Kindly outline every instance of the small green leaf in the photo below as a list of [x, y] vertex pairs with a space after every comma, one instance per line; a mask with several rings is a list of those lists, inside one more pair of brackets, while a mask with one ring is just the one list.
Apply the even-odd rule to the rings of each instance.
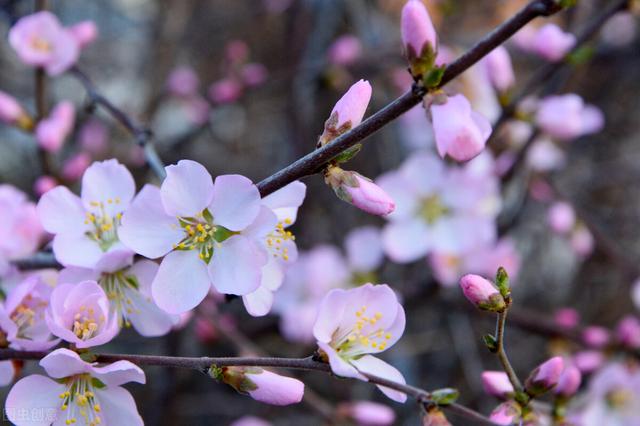
[[213, 221], [213, 217], [211, 213], [210, 213], [208, 209], [204, 209], [202, 213], [203, 218], [209, 223], [210, 223]]
[[209, 376], [218, 381], [221, 381], [223, 377], [223, 369], [214, 364], [209, 368], [208, 372]]
[[449, 405], [453, 403], [458, 399], [459, 395], [459, 390], [452, 388], [443, 388], [431, 392], [431, 397], [436, 404], [440, 406]]
[[496, 284], [499, 290], [501, 295], [506, 298], [510, 295], [510, 286], [508, 274], [504, 267], [500, 266], [497, 271], [496, 276]]
[[339, 164], [342, 163], [346, 162], [350, 160], [356, 156], [360, 151], [362, 147], [362, 144], [357, 144], [352, 147], [346, 150], [334, 157], [332, 161], [334, 161]]
[[106, 388], [106, 384], [105, 384], [100, 380], [94, 377], [92, 377], [91, 382], [92, 382], [92, 386], [98, 389], [102, 389]]
[[487, 334], [483, 336], [483, 340], [488, 349], [492, 352], [496, 352], [498, 349], [497, 341], [495, 337], [491, 334]]
[[570, 53], [567, 57], [566, 61], [571, 64], [576, 66], [581, 65], [589, 61], [593, 57], [594, 51], [593, 47], [587, 46], [583, 46]]
[[423, 77], [423, 83], [426, 88], [433, 88], [437, 87], [440, 83], [444, 74], [446, 66], [440, 66], [438, 67], [434, 67], [429, 70]]

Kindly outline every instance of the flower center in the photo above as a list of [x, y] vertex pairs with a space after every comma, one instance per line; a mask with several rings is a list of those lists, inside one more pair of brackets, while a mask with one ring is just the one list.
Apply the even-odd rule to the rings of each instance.
[[29, 329], [35, 325], [37, 321], [44, 320], [44, 312], [48, 304], [43, 300], [34, 298], [32, 295], [27, 295], [22, 302], [13, 312], [10, 317], [12, 321], [16, 324], [18, 328], [17, 335], [20, 337], [28, 337], [29, 333]]
[[289, 225], [293, 222], [288, 218], [283, 221], [279, 221], [273, 231], [267, 235], [266, 243], [268, 249], [272, 256], [276, 258], [280, 257], [285, 261], [289, 260], [288, 248], [284, 244], [288, 241], [295, 241], [295, 237], [292, 232], [285, 230], [285, 225]]
[[201, 259], [208, 263], [212, 259], [214, 248], [230, 237], [240, 233], [231, 231], [219, 225], [214, 225], [212, 215], [206, 208], [202, 213], [198, 213], [195, 217], [178, 217], [179, 223], [185, 234], [184, 238], [177, 244], [172, 247], [176, 250], [197, 250]]
[[83, 340], [87, 340], [95, 336], [99, 328], [99, 326], [105, 322], [105, 317], [100, 315], [100, 318], [96, 318], [94, 308], [90, 307], [80, 306], [79, 311], [75, 315], [72, 330], [77, 337]]
[[36, 36], [31, 39], [31, 47], [35, 50], [45, 53], [49, 53], [53, 50], [52, 47], [51, 43], [47, 40], [37, 36]]
[[131, 292], [139, 292], [139, 284], [136, 276], [125, 274], [129, 268], [125, 268], [114, 273], [104, 273], [98, 281], [101, 286], [104, 290], [110, 302], [110, 310], [112, 314], [117, 316], [120, 327], [124, 326], [128, 328], [131, 324], [130, 317], [135, 314], [140, 314], [140, 310], [130, 295]]
[[337, 339], [334, 346], [339, 353], [343, 356], [351, 357], [366, 353], [369, 347], [375, 350], [385, 350], [388, 342], [393, 335], [381, 328], [376, 328], [375, 326], [379, 320], [383, 318], [383, 313], [377, 312], [370, 316], [366, 316], [367, 306], [362, 306], [359, 310], [355, 312], [356, 321], [353, 329]]
[[[106, 252], [112, 245], [118, 241], [117, 229], [121, 221], [122, 213], [118, 213], [113, 217], [107, 214], [104, 203], [102, 202], [93, 201], [89, 203], [96, 211], [86, 213], [85, 225], [92, 225], [92, 229], [86, 232], [87, 237], [97, 243], [103, 252]], [[120, 199], [118, 198], [107, 200], [107, 204], [120, 204]]]
[[618, 389], [607, 393], [606, 396], [606, 401], [611, 408], [617, 410], [622, 410], [626, 407], [629, 406], [633, 398], [633, 394], [627, 389]]
[[61, 410], [66, 413], [65, 425], [71, 425], [76, 423], [79, 415], [87, 426], [95, 426], [101, 423], [101, 419], [99, 415], [101, 411], [101, 407], [97, 400], [94, 391], [94, 387], [104, 387], [105, 385], [97, 379], [93, 378], [88, 374], [83, 374], [70, 377], [66, 379], [67, 390], [58, 395], [62, 401]]
[[426, 222], [430, 224], [434, 224], [437, 220], [449, 213], [449, 208], [443, 204], [441, 199], [436, 193], [422, 200], [419, 212]]

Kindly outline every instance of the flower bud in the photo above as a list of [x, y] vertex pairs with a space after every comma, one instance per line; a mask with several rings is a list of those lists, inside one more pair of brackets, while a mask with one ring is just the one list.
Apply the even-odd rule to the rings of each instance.
[[401, 27], [402, 39], [407, 59], [410, 65], [412, 75], [417, 78], [421, 77], [433, 67], [437, 50], [437, 35], [427, 9], [420, 0], [409, 0], [402, 9], [401, 22]]
[[585, 344], [593, 348], [600, 349], [604, 347], [608, 344], [610, 340], [610, 336], [609, 332], [606, 328], [598, 326], [589, 326], [584, 329], [582, 333], [582, 339]]
[[181, 97], [185, 97], [193, 95], [197, 93], [200, 82], [198, 77], [194, 69], [188, 66], [179, 66], [171, 71], [166, 83], [167, 90], [173, 95]]
[[507, 399], [514, 391], [513, 387], [509, 380], [508, 376], [505, 372], [499, 371], [486, 371], [481, 374], [483, 387], [486, 393], [501, 399]]
[[531, 373], [525, 382], [525, 386], [526, 390], [530, 395], [535, 396], [543, 394], [547, 392], [556, 386], [564, 368], [564, 363], [562, 357], [553, 357], [540, 365], [535, 369]]
[[488, 76], [493, 86], [500, 92], [507, 92], [515, 83], [515, 76], [510, 56], [507, 50], [503, 46], [499, 46], [486, 56], [485, 61]]
[[549, 208], [548, 213], [547, 220], [550, 227], [555, 233], [562, 235], [568, 233], [574, 226], [576, 222], [576, 216], [573, 208], [568, 202], [556, 202]]
[[334, 191], [339, 198], [370, 214], [385, 216], [389, 214], [395, 210], [395, 202], [384, 190], [367, 178], [353, 171], [346, 171], [336, 166], [329, 166], [325, 173], [325, 181]]
[[94, 21], [87, 20], [78, 23], [68, 28], [71, 34], [78, 44], [81, 49], [92, 43], [97, 38], [98, 34], [98, 29]]
[[210, 376], [227, 384], [235, 389], [240, 393], [249, 395], [255, 400], [269, 404], [282, 406], [297, 403], [301, 401], [304, 393], [304, 384], [298, 380], [280, 375], [255, 367], [224, 367], [220, 368], [212, 366], [209, 372]]
[[0, 91], [0, 121], [12, 125], [14, 125], [24, 130], [31, 130], [34, 124], [32, 119], [14, 97], [4, 92]]
[[633, 349], [640, 349], [640, 322], [634, 315], [627, 315], [619, 323], [616, 330], [616, 336], [618, 341], [624, 346]]
[[580, 317], [578, 312], [574, 309], [570, 308], [561, 308], [555, 312], [554, 317], [554, 322], [559, 326], [566, 330], [570, 330], [574, 328], [578, 325], [580, 321]]
[[573, 360], [574, 365], [583, 373], [586, 374], [594, 371], [598, 369], [605, 362], [605, 358], [603, 354], [599, 351], [595, 350], [586, 350], [577, 353], [574, 355]]
[[491, 126], [486, 118], [472, 109], [470, 103], [464, 95], [460, 94], [447, 98], [444, 104], [433, 103], [430, 108], [435, 139], [439, 155], [443, 158], [447, 155], [458, 161], [467, 161], [477, 156], [483, 150], [492, 130]]
[[269, 73], [267, 69], [263, 64], [259, 63], [250, 63], [243, 66], [241, 70], [242, 79], [245, 85], [249, 87], [253, 87], [258, 86], [265, 82], [267, 78]]
[[322, 146], [361, 123], [371, 98], [372, 90], [370, 83], [365, 80], [361, 80], [352, 85], [349, 89], [335, 105], [327, 121], [325, 122], [324, 131], [319, 140], [319, 146]]
[[342, 36], [335, 40], [329, 48], [327, 54], [329, 62], [336, 65], [341, 65], [345, 66], [353, 63], [359, 59], [362, 53], [362, 46], [359, 39], [353, 35], [348, 34]]
[[85, 171], [91, 164], [91, 158], [89, 154], [85, 152], [81, 152], [74, 155], [65, 161], [62, 168], [62, 177], [66, 180], [71, 181], [75, 181], [81, 178]]
[[572, 49], [576, 42], [576, 38], [573, 34], [565, 32], [553, 23], [549, 23], [540, 28], [530, 41], [530, 49], [535, 53], [545, 59], [552, 62], [556, 62], [560, 60]]
[[217, 104], [225, 104], [234, 102], [240, 98], [243, 89], [241, 84], [232, 78], [225, 78], [215, 82], [209, 87], [208, 94], [210, 99]]
[[470, 274], [463, 276], [460, 280], [460, 285], [465, 296], [470, 302], [480, 309], [495, 312], [501, 312], [506, 308], [506, 304], [504, 298], [493, 284], [486, 279], [478, 275]]
[[347, 403], [343, 403], [338, 406], [337, 411], [339, 417], [351, 419], [356, 422], [357, 425], [378, 426], [385, 426], [394, 424], [396, 416], [394, 411], [387, 406], [382, 404], [368, 401], [356, 401], [358, 402]]
[[557, 385], [554, 390], [555, 394], [563, 397], [568, 398], [574, 395], [577, 391], [581, 383], [582, 375], [579, 369], [572, 365], [570, 365], [565, 368], [560, 377]]
[[490, 420], [499, 425], [510, 425], [514, 424], [521, 415], [521, 411], [519, 407], [516, 402], [512, 401], [508, 401], [499, 405], [494, 409], [490, 415]]
[[50, 176], [45, 175], [39, 177], [36, 181], [34, 185], [34, 192], [39, 196], [41, 196], [58, 185], [56, 179]]
[[572, 233], [569, 241], [572, 249], [579, 257], [585, 258], [589, 256], [593, 251], [595, 243], [594, 238], [590, 230], [583, 224], [579, 224]]
[[36, 137], [41, 148], [48, 152], [54, 153], [59, 151], [62, 147], [67, 137], [73, 128], [75, 120], [75, 110], [73, 104], [68, 101], [63, 101], [56, 106], [51, 113], [48, 118], [41, 120], [36, 127]]

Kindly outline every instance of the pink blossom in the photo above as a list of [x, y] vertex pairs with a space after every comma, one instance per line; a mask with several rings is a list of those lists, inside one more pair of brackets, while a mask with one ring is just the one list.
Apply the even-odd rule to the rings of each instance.
[[579, 225], [575, 227], [570, 237], [570, 244], [575, 253], [580, 257], [585, 258], [589, 256], [593, 251], [595, 244], [594, 238], [590, 230], [583, 224], [579, 224]]
[[68, 28], [68, 30], [75, 39], [81, 49], [85, 48], [87, 46], [92, 43], [97, 39], [98, 35], [98, 29], [94, 21], [87, 20], [75, 24]]
[[82, 126], [79, 131], [79, 142], [83, 150], [93, 155], [102, 155], [108, 150], [108, 129], [99, 119], [88, 119]]
[[206, 318], [202, 316], [197, 316], [194, 322], [194, 331], [197, 338], [201, 343], [205, 344], [210, 343], [214, 341], [218, 338], [218, 330], [209, 318]]
[[272, 426], [271, 423], [257, 417], [251, 416], [243, 416], [229, 425], [231, 426]]
[[555, 202], [548, 210], [547, 220], [549, 225], [553, 231], [559, 234], [565, 234], [571, 231], [576, 222], [576, 216], [573, 208], [568, 202]]
[[8, 184], [0, 184], [0, 259], [15, 260], [31, 255], [35, 252], [44, 238], [44, 231], [37, 216], [35, 205], [27, 199], [27, 196], [20, 190]]
[[529, 50], [547, 60], [553, 62], [559, 61], [572, 49], [576, 42], [576, 38], [573, 34], [565, 32], [556, 25], [552, 23], [548, 23], [541, 27], [530, 40]]
[[382, 247], [381, 234], [378, 228], [371, 226], [365, 226], [356, 228], [349, 232], [345, 238], [345, 246], [347, 258], [350, 269], [356, 273], [368, 273], [376, 270], [382, 263], [384, 259], [384, 253]]
[[325, 123], [324, 131], [320, 138], [321, 143], [325, 144], [343, 133], [360, 124], [363, 118], [371, 98], [372, 90], [370, 83], [365, 80], [360, 80], [352, 85], [349, 89], [335, 105], [328, 119]]
[[554, 95], [546, 97], [540, 101], [535, 117], [536, 124], [546, 133], [551, 136], [563, 140], [572, 139], [584, 135], [594, 133], [602, 129], [604, 123], [604, 119], [600, 110], [593, 106], [585, 105], [583, 99], [579, 96], [575, 94], [567, 94], [565, 95]]
[[294, 235], [288, 229], [296, 221], [298, 209], [302, 204], [306, 194], [306, 184], [296, 181], [265, 197], [262, 201], [263, 206], [259, 215], [255, 222], [244, 231], [245, 235], [260, 241], [263, 248], [268, 254], [268, 262], [263, 266], [260, 286], [254, 291], [243, 296], [243, 302], [248, 312], [254, 316], [264, 316], [270, 311], [273, 304], [274, 294], [281, 286], [286, 272], [290, 265], [296, 261], [298, 256]]
[[18, 101], [12, 96], [4, 92], [0, 91], [0, 121], [9, 124], [13, 125], [18, 123], [26, 117], [27, 120], [30, 120], [27, 115], [25, 111]]
[[62, 177], [68, 181], [75, 181], [81, 178], [84, 173], [91, 163], [91, 157], [88, 153], [84, 152], [79, 152], [66, 160], [63, 165], [62, 170]]
[[5, 386], [9, 384], [14, 380], [16, 373], [16, 369], [12, 360], [7, 360], [5, 361], [0, 361], [0, 386]]
[[561, 149], [548, 138], [538, 138], [533, 144], [529, 150], [526, 157], [527, 163], [534, 171], [547, 172], [560, 169], [566, 165], [566, 153]]
[[574, 309], [570, 308], [563, 308], [556, 311], [554, 315], [554, 322], [561, 327], [568, 330], [574, 329], [578, 325], [580, 321], [580, 316], [578, 312]]
[[607, 21], [602, 27], [600, 34], [602, 41], [612, 46], [624, 46], [629, 44], [634, 41], [638, 32], [637, 23], [634, 14], [626, 11], [623, 11], [616, 14]]
[[554, 357], [537, 366], [530, 374], [525, 383], [525, 387], [528, 393], [535, 395], [543, 394], [556, 386], [564, 369], [564, 360], [560, 357]]
[[355, 36], [350, 34], [345, 34], [336, 39], [331, 45], [328, 50], [328, 61], [333, 64], [345, 66], [350, 65], [358, 60], [362, 53], [362, 46], [359, 39]]
[[419, 75], [425, 72], [430, 68], [434, 61], [437, 49], [437, 35], [428, 12], [421, 0], [409, 0], [405, 4], [402, 10], [401, 19], [401, 30], [403, 45], [414, 75]]
[[447, 155], [458, 161], [467, 161], [475, 157], [483, 150], [492, 130], [490, 124], [486, 118], [471, 109], [471, 105], [465, 96], [460, 94], [448, 98], [445, 104], [432, 104], [430, 108], [435, 139], [439, 155], [443, 158]]
[[282, 376], [260, 368], [254, 367], [230, 367], [216, 368], [215, 366], [210, 369], [209, 374], [215, 379], [220, 380], [236, 389], [239, 393], [246, 394], [258, 401], [273, 405], [284, 406], [301, 402], [304, 392], [304, 384], [298, 380], [288, 377]]
[[[103, 365], [83, 361], [78, 354], [68, 349], [57, 349], [43, 358], [39, 363], [51, 378], [40, 375], [30, 375], [17, 382], [11, 389], [5, 403], [5, 409], [8, 419], [17, 426], [24, 426], [57, 424], [112, 424], [132, 426], [143, 426], [143, 421], [138, 412], [133, 397], [120, 385], [129, 382], [145, 383], [145, 374], [140, 368], [128, 361], [123, 360]], [[39, 412], [51, 414], [51, 418], [43, 416], [43, 421], [35, 423], [33, 417], [24, 417], [23, 412]]]
[[44, 175], [37, 178], [34, 184], [34, 191], [38, 196], [42, 196], [45, 193], [57, 186], [58, 184], [57, 180], [51, 176]]
[[153, 298], [159, 307], [170, 313], [177, 314], [190, 310], [200, 303], [214, 286], [219, 293], [245, 296], [260, 288], [263, 273], [262, 268], [268, 263], [268, 253], [263, 244], [263, 238], [278, 224], [275, 214], [267, 209], [263, 209], [258, 189], [248, 178], [238, 175], [222, 175], [213, 180], [207, 170], [199, 163], [182, 159], [178, 164], [166, 167], [167, 177], [160, 188], [150, 185], [144, 186], [123, 216], [122, 225], [118, 232], [120, 239], [137, 253], [150, 258], [164, 257], [152, 285]]
[[47, 192], [39, 201], [37, 207], [38, 216], [45, 230], [55, 235], [53, 242], [53, 250], [57, 260], [65, 266], [73, 266], [92, 268], [105, 256], [125, 255], [131, 251], [119, 241], [118, 234], [122, 213], [128, 208], [135, 191], [135, 183], [129, 171], [114, 159], [94, 163], [86, 170], [82, 179], [81, 198], [75, 195], [65, 187], [59, 186]]
[[197, 93], [200, 82], [198, 77], [193, 68], [186, 66], [181, 66], [172, 70], [167, 80], [166, 86], [168, 91], [175, 96], [187, 97]]
[[112, 340], [119, 331], [118, 318], [110, 314], [110, 305], [106, 293], [95, 281], [83, 281], [77, 284], [60, 284], [52, 291], [50, 303], [45, 316], [46, 324], [54, 335], [70, 343], [74, 344], [79, 348], [86, 348], [104, 344]]
[[151, 284], [158, 270], [158, 265], [154, 262], [147, 260], [140, 260], [134, 263], [132, 252], [115, 252], [113, 256], [106, 256], [92, 268], [70, 267], [64, 268], [59, 274], [59, 283], [78, 285], [85, 281], [96, 281], [109, 297], [109, 315], [117, 321], [118, 329], [132, 326], [141, 335], [147, 337], [166, 335], [178, 321], [178, 317], [167, 313], [159, 308], [153, 301], [151, 295]]
[[514, 424], [521, 414], [520, 410], [514, 401], [508, 401], [499, 405], [494, 409], [490, 415], [490, 420], [497, 424], [506, 426]]
[[596, 350], [585, 350], [575, 353], [573, 359], [573, 363], [582, 373], [586, 374], [592, 372], [600, 367], [605, 361], [605, 357], [600, 351]]
[[226, 59], [232, 64], [236, 64], [248, 61], [249, 53], [249, 48], [246, 42], [242, 40], [232, 40], [227, 43], [225, 47], [225, 51]]
[[490, 395], [503, 399], [507, 399], [509, 395], [514, 393], [513, 387], [506, 373], [502, 371], [486, 371], [482, 373], [482, 382], [485, 392]]
[[206, 99], [199, 95], [189, 97], [183, 100], [183, 104], [186, 110], [187, 115], [189, 120], [193, 123], [197, 125], [201, 125], [205, 124], [208, 120], [210, 115], [211, 107], [209, 103]]
[[636, 349], [640, 348], [640, 320], [636, 317], [632, 315], [627, 315], [619, 322], [616, 331], [617, 340], [623, 345], [629, 348]]
[[45, 315], [52, 289], [37, 275], [31, 275], [9, 291], [3, 304], [0, 308], [0, 326], [10, 344], [11, 348], [23, 350], [47, 350], [58, 344], [60, 340], [53, 337], [45, 322]]
[[555, 395], [560, 395], [566, 398], [573, 396], [577, 391], [580, 386], [582, 379], [582, 375], [579, 369], [572, 365], [567, 365], [559, 378], [558, 383], [554, 390]]
[[340, 404], [336, 410], [343, 416], [353, 420], [360, 426], [386, 426], [394, 424], [396, 417], [395, 412], [387, 406], [382, 404], [369, 401], [358, 401], [354, 402]]
[[[317, 318], [313, 328], [313, 333], [319, 347], [329, 363], [334, 374], [344, 377], [351, 377], [367, 381], [365, 374], [373, 374], [400, 383], [405, 383], [404, 377], [397, 369], [372, 355], [383, 351], [397, 342], [401, 337], [405, 327], [405, 313], [394, 292], [387, 284], [380, 285], [367, 284], [350, 290], [334, 289], [327, 294], [321, 303]], [[402, 402], [406, 400], [406, 394], [381, 386], [377, 386], [383, 393], [395, 401]]]
[[510, 89], [515, 83], [515, 76], [510, 56], [507, 50], [503, 46], [499, 46], [487, 55], [484, 60], [488, 75], [494, 87], [500, 92], [504, 92]]
[[71, 67], [78, 59], [80, 47], [74, 35], [62, 26], [55, 15], [46, 11], [42, 11], [21, 18], [11, 29], [9, 33], [9, 42], [20, 58], [25, 64], [38, 67], [44, 67], [49, 75], [59, 75]]
[[503, 297], [493, 283], [486, 279], [478, 275], [471, 274], [467, 274], [460, 279], [460, 286], [466, 298], [477, 307], [480, 309], [492, 311], [502, 311], [505, 307], [505, 302]]
[[250, 63], [243, 66], [241, 70], [241, 74], [244, 84], [248, 87], [253, 87], [261, 85], [265, 82], [269, 74], [267, 68], [263, 64], [257, 63]]
[[215, 103], [219, 104], [232, 103], [239, 99], [242, 93], [242, 85], [234, 79], [230, 78], [225, 78], [215, 82], [209, 87], [208, 94], [210, 99]]
[[605, 328], [600, 326], [588, 326], [590, 327], [585, 327], [582, 333], [582, 339], [585, 343], [591, 347], [596, 348], [602, 348], [608, 344], [610, 340], [610, 335], [609, 331]]
[[341, 199], [368, 213], [380, 216], [385, 216], [391, 213], [395, 208], [395, 202], [384, 190], [367, 178], [353, 171], [345, 171], [335, 166], [330, 168], [326, 175], [325, 180], [334, 190]]
[[432, 252], [441, 252], [453, 255], [458, 255], [495, 241], [496, 236], [494, 219], [499, 210], [500, 204], [498, 180], [491, 167], [485, 167], [484, 163], [493, 164], [489, 154], [484, 154], [460, 168], [447, 167], [437, 156], [426, 153], [416, 153], [406, 160], [399, 170], [388, 172], [377, 179], [377, 184], [389, 194], [396, 204], [396, 210], [387, 216], [389, 222], [383, 230], [382, 237], [385, 253], [395, 262], [406, 263], [414, 261]]
[[43, 150], [54, 153], [58, 152], [62, 147], [66, 139], [73, 129], [75, 121], [75, 109], [72, 103], [68, 101], [63, 101], [57, 105], [51, 112], [49, 117], [38, 122], [35, 132], [38, 143]]

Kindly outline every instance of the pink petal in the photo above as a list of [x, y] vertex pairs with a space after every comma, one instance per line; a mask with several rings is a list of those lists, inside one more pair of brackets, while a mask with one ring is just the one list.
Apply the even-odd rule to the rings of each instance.
[[215, 224], [221, 225], [232, 231], [240, 231], [250, 225], [259, 213], [261, 201], [259, 192], [256, 186], [246, 177], [239, 175], [223, 175], [217, 177], [214, 184], [213, 196], [209, 209], [213, 216]]
[[138, 412], [135, 401], [129, 392], [123, 388], [118, 386], [95, 390], [95, 394], [101, 405], [101, 412], [104, 424], [109, 425], [143, 426], [144, 422]]
[[[401, 384], [407, 384], [403, 376], [396, 368], [377, 358], [370, 355], [366, 355], [356, 360], [353, 360], [352, 363], [360, 372], [373, 375], [379, 377]], [[407, 395], [401, 392], [382, 386], [377, 386], [386, 396], [395, 401], [403, 403], [407, 400]]]
[[255, 317], [263, 316], [268, 314], [273, 304], [274, 294], [268, 289], [262, 286], [261, 286], [253, 292], [243, 296], [243, 303], [249, 314]]
[[[47, 377], [39, 375], [30, 375], [17, 382], [11, 389], [5, 402], [5, 410], [8, 420], [18, 426], [49, 426], [60, 414], [59, 410], [61, 403], [58, 395], [65, 390], [65, 386], [54, 381]], [[36, 410], [43, 415], [35, 416], [24, 416], [24, 413], [32, 413]]]
[[211, 176], [204, 166], [194, 161], [188, 160], [181, 160], [175, 165], [166, 166], [167, 177], [163, 182], [161, 188], [161, 193], [162, 203], [168, 215], [184, 217], [192, 217], [200, 213], [208, 206], [212, 199], [214, 192], [213, 182]]
[[89, 226], [83, 226], [86, 216], [85, 212], [80, 199], [67, 188], [62, 186], [58, 186], [43, 195], [37, 205], [37, 210], [38, 216], [45, 230], [51, 233], [69, 233], [82, 234]]
[[293, 223], [297, 217], [297, 210], [302, 204], [306, 194], [306, 185], [300, 181], [295, 181], [267, 196], [262, 199], [262, 203], [274, 211], [280, 221], [288, 219]]
[[58, 379], [89, 372], [91, 368], [89, 363], [83, 361], [77, 353], [68, 349], [62, 348], [50, 353], [39, 362], [40, 366], [44, 368], [48, 375], [55, 379]]
[[220, 247], [216, 247], [208, 269], [211, 281], [218, 292], [225, 294], [245, 295], [254, 291], [260, 286], [261, 278], [261, 269], [266, 264], [267, 258], [263, 249], [255, 242], [241, 235], [234, 235], [223, 242]]
[[145, 374], [141, 368], [130, 362], [125, 360], [121, 360], [103, 366], [97, 367], [91, 366], [90, 374], [97, 378], [109, 387], [116, 386], [131, 382], [135, 382], [145, 384], [146, 382]]
[[112, 217], [119, 213], [123, 212], [129, 205], [135, 193], [135, 183], [133, 177], [126, 167], [114, 159], [98, 162], [94, 162], [85, 172], [82, 179], [82, 187], [81, 198], [86, 210], [101, 212], [90, 203], [102, 203], [107, 214]]

